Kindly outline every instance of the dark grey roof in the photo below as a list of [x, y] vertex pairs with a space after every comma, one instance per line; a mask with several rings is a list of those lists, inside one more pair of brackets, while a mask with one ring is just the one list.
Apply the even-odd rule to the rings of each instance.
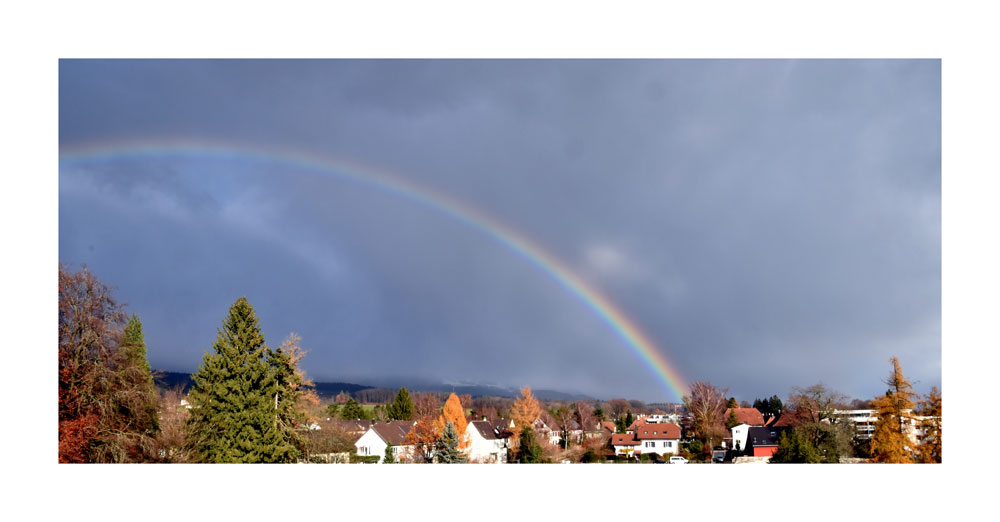
[[503, 419], [501, 418], [493, 425], [497, 438], [509, 438], [513, 436], [513, 433], [510, 428], [511, 419]]
[[785, 428], [777, 427], [749, 427], [747, 437], [747, 445], [752, 445], [756, 447], [767, 446], [777, 446], [781, 435]]
[[470, 423], [476, 428], [476, 429], [483, 438], [489, 440], [494, 440], [500, 438], [497, 435], [495, 427], [488, 421], [474, 421]]

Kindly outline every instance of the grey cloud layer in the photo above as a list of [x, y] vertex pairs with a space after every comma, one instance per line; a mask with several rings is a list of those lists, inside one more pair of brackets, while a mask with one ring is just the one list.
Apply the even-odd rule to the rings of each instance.
[[[352, 158], [445, 192], [509, 224], [575, 267], [641, 325], [689, 379], [711, 380], [748, 399], [822, 381], [849, 394], [868, 397], [881, 390], [889, 356], [896, 353], [922, 388], [940, 383], [940, 72], [937, 61], [292, 61], [62, 61], [60, 68], [60, 145], [178, 136], [293, 148]], [[480, 233], [399, 199], [346, 183], [305, 176], [288, 166], [174, 160], [138, 163], [106, 162], [60, 173], [60, 255], [63, 261], [87, 264], [117, 286], [149, 325], [153, 364], [193, 370], [230, 301], [246, 293], [259, 308], [272, 343], [292, 329], [304, 335], [309, 369], [317, 378], [414, 372], [443, 377], [571, 389], [602, 396], [673, 399], [611, 331], [550, 279]]]

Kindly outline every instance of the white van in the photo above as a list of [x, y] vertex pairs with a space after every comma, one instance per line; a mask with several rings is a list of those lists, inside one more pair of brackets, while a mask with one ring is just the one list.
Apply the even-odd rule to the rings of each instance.
[[684, 464], [688, 463], [688, 459], [685, 458], [680, 456], [671, 456], [669, 460], [670, 465], [671, 464]]

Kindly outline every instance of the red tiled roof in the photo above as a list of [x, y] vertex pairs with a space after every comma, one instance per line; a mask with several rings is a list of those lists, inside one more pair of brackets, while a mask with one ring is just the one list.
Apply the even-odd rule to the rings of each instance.
[[636, 429], [635, 438], [639, 440], [680, 439], [681, 435], [680, 427], [674, 424], [666, 423], [650, 423], [641, 425]]
[[771, 427], [795, 427], [803, 424], [803, 420], [795, 415], [793, 411], [783, 411], [777, 419], [768, 426]]
[[613, 422], [609, 421], [603, 421], [605, 422], [601, 422], [601, 427], [613, 433], [616, 429], [615, 425]]
[[731, 411], [735, 413], [736, 418], [739, 424], [747, 424], [751, 426], [764, 426], [764, 420], [760, 411], [755, 408], [730, 408], [725, 411], [724, 420], [728, 421]]
[[635, 439], [634, 435], [626, 433], [627, 434], [612, 434], [612, 445], [622, 446], [631, 445], [638, 445], [641, 443]]

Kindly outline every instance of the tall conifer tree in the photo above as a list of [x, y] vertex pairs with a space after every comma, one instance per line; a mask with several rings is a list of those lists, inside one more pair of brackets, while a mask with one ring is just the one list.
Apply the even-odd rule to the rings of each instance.
[[386, 447], [381, 464], [390, 464], [397, 463], [394, 451], [394, 447], [390, 442]]
[[301, 399], [303, 395], [303, 379], [301, 373], [297, 371], [296, 361], [291, 353], [280, 347], [274, 350], [268, 350], [268, 362], [275, 373], [275, 381], [271, 392], [274, 398], [274, 405], [276, 416], [276, 427], [281, 433], [282, 438], [296, 448], [300, 453], [305, 451], [305, 439], [299, 435], [297, 428], [307, 424], [307, 417], [301, 406]]
[[398, 392], [393, 402], [387, 406], [386, 413], [389, 420], [413, 420], [415, 413], [415, 406], [406, 387], [402, 387]]
[[892, 463], [909, 463], [915, 460], [907, 433], [916, 394], [912, 390], [911, 384], [903, 375], [898, 357], [892, 356], [890, 361], [894, 368], [886, 382], [890, 387], [884, 396], [877, 397], [873, 402], [874, 408], [878, 410], [878, 416], [871, 442], [871, 453], [873, 461]]
[[441, 437], [438, 441], [435, 455], [437, 462], [444, 463], [466, 463], [467, 460], [464, 454], [460, 449], [460, 438], [455, 426], [451, 421], [447, 421], [443, 431]]
[[942, 399], [938, 389], [935, 385], [920, 404], [921, 408], [920, 414], [925, 418], [920, 422], [922, 431], [917, 448], [918, 461], [922, 463], [942, 463], [942, 457], [941, 435]]
[[287, 403], [282, 396], [290, 378], [281, 366], [282, 353], [273, 353], [266, 345], [255, 312], [244, 296], [231, 306], [213, 345], [214, 353], [205, 353], [201, 367], [193, 377], [194, 385], [191, 392], [192, 409], [188, 424], [194, 451], [202, 462], [292, 462], [301, 454], [288, 433], [288, 414], [283, 405]]
[[124, 332], [122, 345], [128, 359], [149, 374], [149, 383], [153, 383], [150, 367], [147, 358], [147, 353], [141, 321], [137, 315], [133, 313], [124, 328]]

